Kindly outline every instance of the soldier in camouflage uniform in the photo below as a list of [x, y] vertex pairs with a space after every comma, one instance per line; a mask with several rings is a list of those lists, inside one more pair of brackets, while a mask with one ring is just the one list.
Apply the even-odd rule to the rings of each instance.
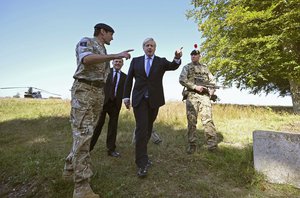
[[211, 151], [217, 148], [217, 138], [216, 131], [212, 117], [212, 108], [210, 99], [210, 95], [214, 95], [213, 94], [215, 90], [212, 89], [210, 90], [198, 84], [202, 83], [206, 83], [215, 84], [215, 80], [213, 76], [205, 65], [199, 63], [200, 58], [200, 54], [199, 50], [193, 50], [191, 53], [191, 58], [192, 62], [184, 66], [180, 75], [179, 80], [180, 84], [185, 87], [186, 90], [182, 93], [186, 95], [186, 109], [188, 124], [188, 140], [189, 146], [187, 152], [189, 154], [193, 154], [196, 150], [197, 142], [196, 129], [198, 114], [199, 112], [201, 117], [201, 121], [203, 125], [205, 138], [208, 149]]
[[110, 70], [109, 61], [114, 59], [123, 58], [130, 59], [130, 50], [124, 51], [118, 54], [113, 54], [107, 55], [105, 44], [109, 45], [113, 37], [114, 30], [110, 26], [100, 23], [94, 26], [94, 38], [88, 38], [86, 37], [80, 40], [76, 47], [77, 69], [73, 77], [75, 79], [71, 91], [71, 109], [70, 118], [73, 138], [73, 143], [71, 151], [67, 157], [65, 163], [63, 175], [64, 178], [72, 177], [75, 183], [73, 195], [73, 198], [81, 198], [86, 197], [97, 198], [100, 196], [93, 192], [89, 184], [90, 179], [92, 175], [90, 154], [89, 151], [91, 139], [99, 117], [104, 101], [104, 83]]

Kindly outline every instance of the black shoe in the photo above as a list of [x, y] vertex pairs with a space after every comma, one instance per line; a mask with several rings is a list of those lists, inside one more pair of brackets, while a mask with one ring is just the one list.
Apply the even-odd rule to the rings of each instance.
[[153, 164], [153, 162], [152, 161], [148, 159], [148, 161], [146, 165], [146, 168], [150, 168]]
[[120, 157], [120, 153], [119, 153], [115, 151], [108, 151], [108, 156], [116, 157]]
[[147, 168], [145, 167], [143, 168], [139, 168], [137, 174], [137, 175], [139, 178], [143, 178], [147, 176]]

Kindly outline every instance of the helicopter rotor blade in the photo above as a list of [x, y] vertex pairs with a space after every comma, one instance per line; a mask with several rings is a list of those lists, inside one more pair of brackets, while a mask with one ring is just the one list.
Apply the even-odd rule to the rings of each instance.
[[29, 87], [1, 87], [0, 89], [13, 89], [26, 88], [31, 88]]
[[38, 90], [52, 95], [61, 96], [60, 94], [52, 93], [48, 91], [38, 88], [34, 87], [1, 87], [0, 89], [16, 89], [25, 88], [29, 89], [30, 88]]

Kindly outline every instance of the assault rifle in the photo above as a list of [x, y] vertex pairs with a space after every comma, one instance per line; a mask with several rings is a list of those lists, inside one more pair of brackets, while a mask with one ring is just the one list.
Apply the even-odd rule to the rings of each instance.
[[[199, 94], [204, 94], [209, 95], [209, 89], [218, 89], [224, 87], [222, 86], [218, 86], [214, 84], [201, 82], [198, 82], [197, 85], [199, 86], [203, 86], [204, 88], [204, 90], [200, 93], [198, 91], [194, 90], [185, 89], [185, 86], [182, 92], [183, 97], [182, 101], [187, 99], [188, 93], [189, 92], [194, 92]], [[214, 95], [210, 95], [210, 100], [212, 100], [213, 102], [217, 102], [215, 101], [220, 100], [217, 95], [213, 94]]]
[[207, 89], [219, 89], [224, 87], [222, 86], [218, 86], [214, 84], [208, 83], [197, 83], [198, 86], [202, 86], [206, 88]]

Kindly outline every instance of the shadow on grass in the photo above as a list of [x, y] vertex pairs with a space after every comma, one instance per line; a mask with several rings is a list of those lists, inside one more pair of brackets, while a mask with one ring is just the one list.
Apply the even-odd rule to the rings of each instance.
[[[93, 166], [94, 175], [92, 179], [92, 186], [95, 192], [100, 193], [102, 197], [239, 197], [254, 196], [258, 193], [266, 197], [271, 197], [272, 185], [269, 190], [261, 190], [254, 182], [263, 183], [258, 181], [253, 167], [252, 146], [250, 145], [240, 149], [232, 147], [221, 147], [217, 152], [211, 153], [201, 146], [204, 142], [202, 132], [199, 129], [199, 149], [194, 155], [187, 155], [185, 151], [187, 146], [186, 129], [176, 129], [171, 125], [160, 122], [155, 124], [155, 128], [164, 141], [157, 145], [149, 141], [148, 152], [154, 164], [149, 171], [148, 177], [143, 180], [136, 177], [136, 169], [134, 161], [134, 146], [131, 141], [135, 123], [131, 114], [124, 113], [120, 115], [117, 143], [117, 150], [122, 154], [121, 158], [115, 158], [107, 157], [105, 143], [107, 129], [105, 125], [97, 144], [91, 155]], [[61, 175], [65, 158], [71, 148], [72, 140], [71, 131], [68, 117], [40, 117], [39, 119], [27, 120], [14, 120], [0, 123], [0, 162], [1, 172], [0, 197], [71, 197], [73, 190], [73, 183], [62, 180]], [[276, 191], [277, 195], [289, 195], [289, 197], [295, 197], [293, 193], [287, 194], [285, 188]], [[224, 137], [219, 132], [220, 140]]]
[[29, 120], [25, 119], [18, 119], [0, 123], [0, 141], [1, 147], [0, 154], [1, 182], [0, 197], [52, 197], [53, 190], [52, 187], [56, 184], [56, 180], [61, 174], [62, 160], [66, 154], [68, 149], [70, 149], [71, 141], [69, 118], [63, 117], [41, 117], [38, 119], [33, 119]]

